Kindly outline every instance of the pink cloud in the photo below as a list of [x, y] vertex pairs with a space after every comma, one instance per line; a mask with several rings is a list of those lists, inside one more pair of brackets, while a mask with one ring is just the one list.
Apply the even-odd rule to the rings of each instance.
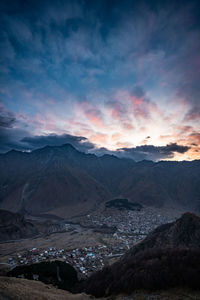
[[90, 137], [90, 141], [95, 144], [100, 145], [105, 144], [103, 145], [107, 144], [107, 138], [108, 138], [106, 134], [98, 133], [96, 134], [95, 134], [91, 136]]

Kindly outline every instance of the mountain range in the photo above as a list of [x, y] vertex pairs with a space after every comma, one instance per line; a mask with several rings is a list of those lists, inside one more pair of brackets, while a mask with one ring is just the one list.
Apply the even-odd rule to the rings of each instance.
[[35, 150], [30, 153], [13, 150], [0, 155], [0, 208], [15, 212], [19, 212], [25, 214], [38, 214], [45, 213], [52, 214], [63, 217], [84, 214], [96, 209], [101, 205], [107, 201], [117, 197], [124, 197], [133, 202], [137, 202], [146, 205], [161, 207], [167, 205], [182, 206], [188, 209], [200, 211], [200, 160], [179, 162], [173, 161], [162, 161], [158, 162], [146, 161], [136, 162], [130, 159], [122, 158], [118, 158], [112, 155], [104, 155], [100, 157], [93, 154], [87, 154], [79, 151], [69, 144], [61, 146], [47, 146], [43, 148]]

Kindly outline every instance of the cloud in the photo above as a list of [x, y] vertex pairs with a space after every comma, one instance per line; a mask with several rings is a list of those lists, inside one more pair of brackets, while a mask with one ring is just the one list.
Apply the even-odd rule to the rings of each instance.
[[193, 131], [195, 132], [190, 133], [188, 137], [189, 141], [197, 146], [197, 145], [200, 146], [200, 132], [197, 132]]
[[[114, 155], [121, 158], [130, 158], [136, 161], [140, 161], [146, 159], [156, 161], [163, 159], [172, 159], [176, 153], [183, 154], [188, 151], [191, 147], [173, 143], [163, 146], [144, 145], [129, 148], [125, 147], [112, 151], [104, 147], [98, 147], [97, 145], [105, 144], [108, 137], [106, 134], [98, 133], [91, 135], [90, 140], [85, 137], [68, 134], [57, 134], [53, 133], [44, 135], [33, 135], [25, 130], [14, 126], [20, 122], [16, 120], [15, 115], [10, 112], [3, 106], [1, 106], [0, 123], [0, 152], [6, 152], [12, 149], [22, 150], [22, 151], [38, 149], [48, 145], [51, 146], [59, 146], [68, 143], [75, 147], [77, 150], [88, 153], [93, 153], [99, 156], [106, 154]], [[193, 132], [189, 135], [189, 139], [194, 142], [199, 143], [199, 133]], [[119, 132], [112, 135], [112, 140], [119, 145], [118, 139], [122, 136]], [[147, 135], [146, 140], [147, 140], [151, 137]], [[98, 114], [97, 112], [93, 112], [93, 114]]]
[[9, 128], [13, 127], [13, 126], [16, 121], [14, 114], [12, 112], [8, 111], [4, 105], [0, 103], [0, 128]]
[[193, 107], [192, 107], [186, 114], [184, 118], [184, 121], [199, 121], [200, 119], [200, 105], [197, 106], [197, 105]]
[[131, 158], [136, 161], [145, 160], [143, 159], [156, 161], [164, 159], [170, 159], [174, 157], [175, 153], [179, 153], [183, 154], [189, 150], [190, 148], [189, 146], [177, 145], [176, 143], [172, 143], [165, 146], [144, 145], [139, 146], [131, 148], [123, 148], [116, 150], [116, 154], [121, 157], [126, 157]]
[[12, 149], [16, 149], [23, 150], [23, 147], [21, 147], [20, 139], [24, 136], [27, 132], [21, 129], [13, 127], [18, 123], [15, 117], [15, 116], [12, 112], [8, 111], [4, 105], [0, 103], [0, 152], [6, 152]]
[[21, 141], [26, 147], [30, 149], [34, 149], [41, 148], [48, 145], [49, 146], [60, 146], [68, 143], [75, 147], [78, 150], [85, 152], [87, 152], [95, 147], [91, 142], [89, 142], [87, 138], [80, 136], [75, 136], [68, 134], [56, 135], [58, 134], [47, 134], [49, 135], [34, 136], [24, 137]]
[[4, 153], [12, 149], [20, 150], [24, 151], [28, 150], [32, 150], [43, 147], [47, 145], [52, 146], [57, 146], [69, 143], [79, 150], [85, 152], [87, 152], [95, 147], [95, 145], [89, 141], [86, 137], [67, 134], [60, 134], [60, 135], [52, 133], [53, 134], [39, 135], [33, 135], [26, 130], [22, 128], [23, 124], [20, 117], [18, 120], [15, 115], [11, 112], [2, 104], [0, 104], [0, 152]]
[[[25, 5], [20, 1], [11, 1], [1, 0], [0, 57], [1, 66], [0, 96], [3, 101], [13, 112], [4, 111], [0, 120], [2, 141], [5, 149], [16, 147], [20, 148], [35, 147], [33, 140], [28, 142], [25, 138], [34, 138], [35, 135], [44, 137], [48, 134], [60, 135], [64, 134], [84, 136], [92, 143], [99, 143], [99, 147], [113, 149], [142, 144], [163, 144], [175, 143], [186, 145], [199, 143], [198, 136], [192, 134], [199, 131], [199, 72], [200, 34], [198, 13], [199, 9], [199, 1], [167, 1], [161, 5], [156, 1], [124, 1], [115, 0], [112, 4], [105, 0], [99, 1], [59, 0], [55, 3], [49, 0], [40, 2], [28, 0]], [[26, 115], [27, 127], [20, 120], [17, 114]], [[141, 157], [149, 157], [144, 149], [137, 154]], [[179, 132], [180, 123], [183, 127], [183, 133]], [[171, 151], [169, 155], [173, 156], [176, 152]], [[149, 152], [153, 159], [156, 154]], [[53, 99], [53, 103], [48, 103], [48, 99]], [[165, 154], [158, 152], [157, 157]]]
[[190, 150], [190, 147], [188, 146], [179, 145], [175, 143], [172, 143], [165, 146], [144, 145], [128, 148], [129, 147], [120, 148], [114, 151], [108, 150], [108, 149], [104, 147], [91, 149], [91, 152], [97, 155], [97, 156], [101, 156], [107, 154], [116, 156], [120, 158], [127, 158], [135, 160], [133, 161], [137, 161], [148, 160], [157, 161], [165, 159], [173, 159], [176, 153], [183, 154]]

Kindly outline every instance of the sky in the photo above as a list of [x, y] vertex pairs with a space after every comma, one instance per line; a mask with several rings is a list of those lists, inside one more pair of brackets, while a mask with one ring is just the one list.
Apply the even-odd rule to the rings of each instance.
[[55, 0], [32, 1], [2, 0], [0, 6], [0, 152], [4, 153], [12, 149], [27, 151], [50, 145], [59, 145], [70, 143], [79, 150], [99, 155], [112, 154], [122, 157], [130, 157], [137, 161], [147, 159], [156, 161], [163, 160], [187, 160], [200, 159], [200, 1], [190, 0], [175, 1], [127, 0], [73, 0], [69, 1]]

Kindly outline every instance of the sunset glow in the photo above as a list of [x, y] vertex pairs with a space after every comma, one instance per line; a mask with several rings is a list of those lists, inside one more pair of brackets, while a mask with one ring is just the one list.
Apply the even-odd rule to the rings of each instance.
[[[120, 148], [133, 148], [132, 158], [138, 160], [137, 154], [141, 154], [141, 159], [191, 160], [200, 158], [200, 29], [197, 11], [198, 1], [168, 1], [162, 8], [153, 1], [124, 1], [116, 1], [112, 6], [111, 1], [79, 1], [66, 1], [64, 6], [50, 1], [46, 7], [44, 2], [34, 4], [30, 1], [21, 9], [20, 3], [10, 9], [8, 1], [2, 8], [1, 54], [2, 60], [0, 93], [1, 127], [1, 153], [12, 149], [31, 150], [49, 143], [55, 145], [57, 143], [79, 141], [81, 151], [102, 154], [109, 152], [119, 155], [128, 151]], [[168, 153], [164, 147], [173, 144], [178, 146]], [[155, 148], [139, 148], [142, 146], [151, 146]], [[40, 143], [36, 145], [39, 137]]]

